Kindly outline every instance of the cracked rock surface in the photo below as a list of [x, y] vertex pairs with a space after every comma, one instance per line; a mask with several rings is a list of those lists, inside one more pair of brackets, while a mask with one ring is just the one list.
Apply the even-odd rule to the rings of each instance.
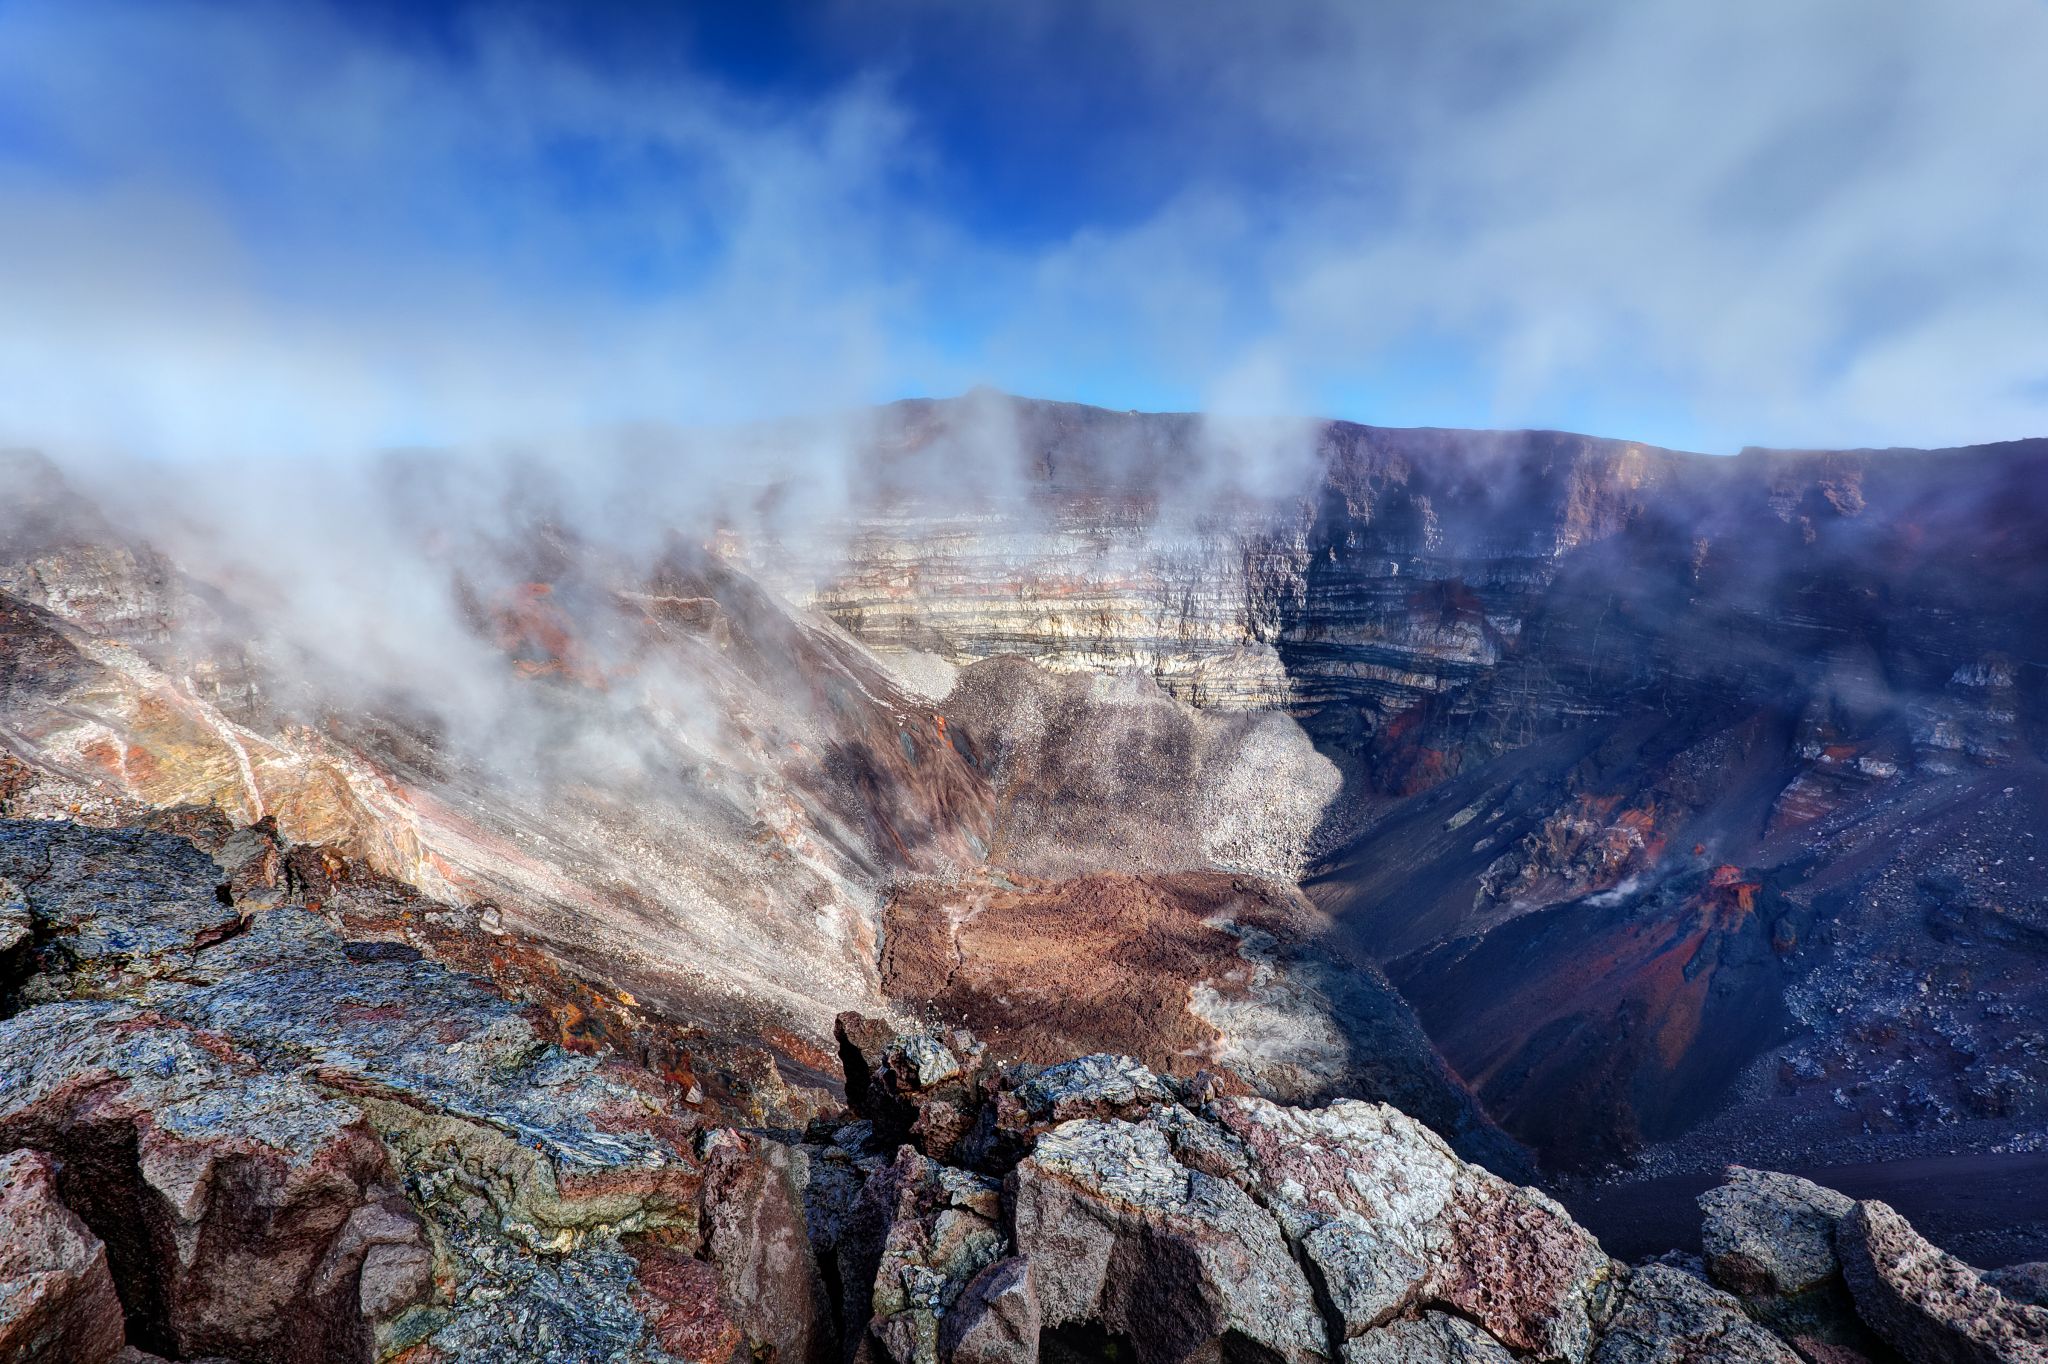
[[1126, 1056], [1088, 1055], [1045, 1066], [1003, 1064], [964, 1030], [910, 1031], [852, 1014], [836, 1025], [851, 1113], [746, 1120], [638, 1052], [564, 1049], [579, 994], [554, 976], [531, 998], [438, 959], [439, 938], [348, 938], [362, 919], [319, 906], [272, 829], [190, 840], [170, 832], [0, 821], [0, 866], [14, 938], [0, 988], [0, 1361], [436, 1364], [1059, 1364], [1079, 1360], [1381, 1364], [1833, 1364], [2044, 1359], [2048, 1310], [2029, 1303], [2028, 1274], [1983, 1275], [1924, 1242], [1897, 1214], [1784, 1176], [1739, 1169], [1705, 1199], [1705, 1266], [1618, 1263], [1551, 1198], [1463, 1159], [1433, 1131], [1390, 1105], [1348, 1100], [1302, 1109], [1247, 1095], [1229, 1073], [1160, 1074]]

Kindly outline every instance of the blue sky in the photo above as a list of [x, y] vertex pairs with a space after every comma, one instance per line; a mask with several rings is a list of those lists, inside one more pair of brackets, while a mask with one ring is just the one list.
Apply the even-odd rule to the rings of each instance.
[[0, 4], [0, 439], [169, 452], [294, 453], [420, 441], [525, 440], [617, 421], [717, 422], [993, 386], [1120, 407], [1321, 413], [1391, 424], [1557, 426], [1719, 451], [1750, 444], [1939, 444], [2048, 432], [2048, 9], [2041, 0], [1443, 3], [873, 0], [809, 4], [357, 5], [9, 0]]

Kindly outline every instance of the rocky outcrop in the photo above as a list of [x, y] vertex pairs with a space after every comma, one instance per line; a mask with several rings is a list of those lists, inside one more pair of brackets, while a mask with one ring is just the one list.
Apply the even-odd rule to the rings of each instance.
[[1749, 1319], [1736, 1298], [1674, 1267], [1650, 1265], [1637, 1268], [1593, 1359], [1595, 1364], [1798, 1364], [1799, 1357], [1788, 1345]]
[[[855, 1013], [835, 1025], [852, 1111], [737, 1129], [706, 1096], [646, 1061], [601, 1048], [580, 1055], [548, 1039], [592, 1002], [553, 978], [500, 966], [495, 987], [435, 959], [443, 941], [380, 909], [273, 835], [192, 818], [174, 833], [0, 821], [0, 864], [27, 915], [33, 968], [0, 1040], [0, 1358], [366, 1364], [615, 1360], [665, 1364], [1032, 1364], [1106, 1352], [1147, 1364], [1251, 1358], [1302, 1364], [1760, 1364], [2039, 1359], [2043, 1315], [1922, 1241], [1893, 1214], [1784, 1177], [1740, 1169], [1706, 1201], [1708, 1264], [1740, 1297], [1670, 1264], [1620, 1265], [1550, 1198], [1461, 1159], [1441, 1137], [1389, 1105], [1349, 1100], [1301, 1109], [1253, 1096], [1227, 1071], [1164, 1074], [1112, 1053], [1039, 1066], [1003, 1062], [965, 1030], [903, 1031]], [[1783, 1308], [1838, 1289], [1872, 1333], [1827, 1335]], [[467, 928], [445, 950], [484, 940], [517, 964], [518, 938]]]
[[2016, 1302], [1985, 1282], [1976, 1270], [1928, 1243], [1898, 1214], [1882, 1202], [1858, 1203], [1839, 1223], [1837, 1239], [1844, 1275], [1862, 1317], [1906, 1358], [1931, 1364], [1988, 1364], [1992, 1361], [2032, 1364], [2048, 1361], [2048, 1309]]
[[1847, 1197], [1797, 1177], [1731, 1166], [1727, 1182], [1701, 1196], [1702, 1238], [1707, 1267], [1715, 1281], [1747, 1297], [1789, 1297], [1816, 1289], [1840, 1272], [1835, 1243], [1835, 1226], [1855, 1205]]
[[621, 1358], [724, 1360], [734, 1350], [771, 1350], [792, 1362], [824, 1358], [832, 1327], [808, 1241], [800, 1158], [788, 1146], [708, 1126], [662, 1078], [638, 1067], [569, 1053], [543, 1039], [526, 1007], [397, 943], [342, 939], [321, 915], [273, 901], [259, 876], [249, 901], [233, 903], [234, 873], [187, 841], [163, 834], [0, 822], [0, 860], [22, 888], [38, 941], [36, 988], [0, 1027], [0, 1149], [48, 1153], [57, 1196], [97, 1241], [122, 1295], [113, 1341], [173, 1359], [220, 1355], [250, 1364], [291, 1361]]
[[124, 1334], [122, 1311], [104, 1246], [57, 1196], [55, 1163], [39, 1151], [17, 1150], [0, 1157], [0, 1358], [11, 1361], [62, 1360], [69, 1364], [105, 1364], [121, 1350]]
[[1013, 1174], [1017, 1243], [1030, 1265], [1043, 1325], [1055, 1327], [1086, 1325], [1133, 1341], [1142, 1359], [1178, 1364], [1235, 1344], [1295, 1364], [1326, 1355], [1329, 1340], [1310, 1285], [1269, 1212], [1234, 1182], [1176, 1160], [1168, 1134], [1158, 1124], [1076, 1119], [1047, 1132]]
[[1233, 1098], [1214, 1104], [1215, 1119], [1248, 1156], [1247, 1179], [1301, 1247], [1321, 1292], [1342, 1315], [1348, 1334], [1357, 1334], [1417, 1308], [1434, 1307], [1473, 1319], [1508, 1346], [1548, 1359], [1582, 1360], [1591, 1346], [1594, 1322], [1603, 1315], [1614, 1269], [1596, 1242], [1551, 1199], [1464, 1163], [1434, 1133], [1389, 1106], [1342, 1101], [1314, 1110], [1288, 1109], [1255, 1098]]
[[1886, 1359], [1892, 1351], [1859, 1316], [1844, 1279], [1837, 1244], [1838, 1225], [1856, 1208], [1853, 1199], [1795, 1176], [1730, 1166], [1726, 1182], [1698, 1198], [1703, 1217], [1701, 1234], [1706, 1270], [1715, 1283], [1739, 1297], [1752, 1316], [1769, 1324], [1805, 1357], [1831, 1364]]
[[[1552, 1360], [1585, 1360], [1624, 1271], [1555, 1202], [1462, 1161], [1428, 1129], [1387, 1106], [1345, 1101], [1317, 1111], [1286, 1108], [1251, 1096], [1229, 1097], [1212, 1074], [1174, 1081], [1117, 1056], [1089, 1057], [1047, 1068], [998, 1067], [935, 1036], [884, 1039], [883, 1030], [850, 1016], [839, 1023], [856, 1105], [881, 1129], [1004, 1177], [1010, 1223], [989, 1266], [958, 1291], [965, 1315], [941, 1334], [1005, 1356], [1030, 1320], [1046, 1333], [1074, 1332], [1129, 1341], [1140, 1359], [1184, 1360], [1244, 1347], [1282, 1359], [1367, 1358], [1403, 1349], [1484, 1347]], [[1436, 1321], [1448, 1312], [1478, 1335]]]

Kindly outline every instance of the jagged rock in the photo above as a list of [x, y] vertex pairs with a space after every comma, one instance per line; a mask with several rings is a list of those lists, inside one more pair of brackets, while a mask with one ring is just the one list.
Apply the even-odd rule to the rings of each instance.
[[1173, 1103], [1177, 1097], [1165, 1081], [1130, 1056], [1096, 1053], [1046, 1068], [1016, 1087], [1016, 1095], [1033, 1121], [1052, 1126], [1081, 1117], [1129, 1117], [1144, 1113], [1154, 1106]]
[[926, 1033], [898, 1035], [883, 1021], [848, 1012], [835, 1019], [835, 1033], [847, 1079], [848, 1100], [857, 1113], [874, 1125], [877, 1139], [886, 1145], [907, 1140], [935, 1159], [949, 1159], [972, 1129], [983, 1102], [981, 1083], [987, 1057], [981, 1045], [964, 1032], [945, 1039]]
[[1727, 1171], [1727, 1182], [1701, 1195], [1698, 1201], [1703, 1213], [1702, 1240], [1708, 1269], [1716, 1283], [1744, 1297], [1767, 1295], [1788, 1296], [1814, 1289], [1839, 1271], [1834, 1241], [1835, 1225], [1854, 1205], [1848, 1197], [1797, 1177], [1730, 1166]]
[[1736, 1298], [1683, 1271], [1664, 1265], [1648, 1265], [1635, 1269], [1593, 1356], [1593, 1364], [1799, 1364], [1799, 1356], [1773, 1334], [1751, 1321]]
[[410, 951], [362, 953], [302, 909], [272, 908], [221, 937], [188, 932], [220, 916], [219, 866], [184, 842], [148, 834], [0, 824], [0, 855], [30, 862], [39, 932], [65, 986], [123, 996], [42, 1003], [0, 1022], [0, 1150], [32, 1144], [63, 1157], [65, 1197], [101, 1238], [143, 1330], [137, 1344], [180, 1357], [219, 1353], [260, 1364], [279, 1359], [444, 1361], [726, 1357], [738, 1348], [797, 1364], [818, 1357], [818, 1324], [795, 1310], [820, 1288], [784, 1147], [733, 1135], [700, 1160], [693, 1150], [694, 1115], [666, 1111], [657, 1082], [545, 1043], [519, 1005]]
[[1742, 1297], [1747, 1309], [1808, 1357], [1841, 1364], [1882, 1356], [1887, 1352], [1858, 1315], [1841, 1274], [1835, 1243], [1836, 1224], [1854, 1205], [1846, 1196], [1794, 1176], [1729, 1166], [1726, 1183], [1700, 1196], [1705, 1270], [1714, 1282]]
[[846, 1349], [849, 1360], [884, 1358], [899, 1364], [936, 1364], [940, 1322], [979, 1272], [1006, 1254], [1009, 1245], [1002, 1230], [999, 1186], [984, 1176], [943, 1166], [904, 1146], [893, 1162], [868, 1179], [842, 1229], [836, 1251], [844, 1298], [842, 1317], [849, 1325]]
[[29, 1001], [86, 994], [134, 996], [145, 992], [151, 982], [182, 974], [196, 952], [241, 930], [241, 913], [215, 896], [218, 874], [211, 859], [180, 837], [137, 830], [100, 830], [59, 823], [0, 820], [0, 873], [28, 892], [27, 907], [45, 944], [38, 950], [38, 969], [46, 979], [25, 992]]
[[1301, 1246], [1324, 1291], [1342, 1314], [1347, 1335], [1359, 1335], [1412, 1308], [1436, 1305], [1472, 1318], [1504, 1343], [1542, 1358], [1581, 1360], [1588, 1353], [1614, 1267], [1594, 1238], [1540, 1191], [1515, 1186], [1459, 1159], [1437, 1135], [1389, 1106], [1345, 1101], [1317, 1110], [1289, 1109], [1256, 1098], [1230, 1098], [1211, 1109], [1251, 1156], [1251, 1187]]
[[1043, 1317], [1027, 1259], [1013, 1255], [988, 1266], [971, 1281], [940, 1327], [940, 1357], [949, 1364], [1037, 1364]]
[[45, 1154], [23, 1150], [0, 1157], [0, 1361], [62, 1361], [66, 1364], [104, 1364], [121, 1349], [124, 1337], [123, 1313], [103, 1245], [58, 1197], [54, 1166]]
[[1398, 1320], [1345, 1341], [1341, 1364], [1513, 1364], [1514, 1354], [1476, 1325], [1458, 1316], [1427, 1310], [1416, 1317]]
[[[1019, 1364], [1126, 1346], [1139, 1364], [1257, 1357], [1269, 1364], [1499, 1364], [1507, 1358], [1585, 1364], [1783, 1364], [1792, 1357], [1766, 1323], [1827, 1364], [1852, 1356], [1787, 1313], [1840, 1288], [1827, 1247], [1833, 1195], [1799, 1181], [1743, 1170], [1705, 1202], [1715, 1271], [1758, 1287], [1752, 1310], [1673, 1264], [1623, 1271], [1552, 1201], [1465, 1162], [1425, 1126], [1384, 1105], [1345, 1101], [1305, 1111], [1157, 1075], [1129, 1057], [1096, 1054], [1042, 1068], [998, 1066], [969, 1034], [940, 1030], [898, 1036], [854, 1014], [838, 1025], [860, 1122], [814, 1123], [806, 1134], [710, 1127], [641, 1070], [563, 1051], [540, 1034], [529, 1011], [400, 942], [343, 942], [326, 921], [289, 903], [265, 908], [220, 933], [219, 863], [176, 839], [0, 824], [0, 862], [29, 878], [38, 978], [82, 997], [35, 1002], [0, 1023], [0, 1149], [47, 1150], [43, 1181], [126, 1294], [127, 1332], [138, 1352], [276, 1361], [720, 1364]], [[1910, 1359], [2039, 1359], [2040, 1309], [2013, 1302], [1897, 1225], [1885, 1228], [1883, 1291], [1858, 1288]]]
[[286, 854], [277, 836], [275, 820], [265, 820], [256, 825], [233, 831], [212, 854], [224, 877], [230, 900], [242, 910], [272, 908], [283, 902], [286, 890]]
[[707, 1253], [716, 1270], [719, 1293], [752, 1348], [768, 1350], [777, 1364], [820, 1364], [831, 1356], [833, 1326], [829, 1296], [814, 1256], [803, 1199], [811, 1158], [803, 1148], [727, 1132], [706, 1158], [703, 1219]]
[[1081, 1119], [1063, 1124], [1044, 1136], [1013, 1174], [1017, 1250], [1029, 1259], [1044, 1327], [1091, 1323], [1134, 1341], [1141, 1361], [1165, 1363], [1207, 1357], [1226, 1342], [1256, 1347], [1283, 1361], [1326, 1358], [1329, 1340], [1310, 1287], [1271, 1215], [1235, 1184], [1179, 1164], [1163, 1131], [1118, 1120]]
[[338, 1356], [367, 1352], [367, 1332], [354, 1279], [367, 1245], [348, 1246], [342, 1233], [357, 1210], [400, 1195], [385, 1150], [361, 1113], [293, 1076], [269, 1074], [217, 1037], [162, 1024], [128, 1005], [83, 1001], [41, 1006], [0, 1024], [0, 1149], [28, 1146], [61, 1158], [65, 1199], [107, 1243], [117, 1275], [153, 1299], [137, 1311], [155, 1321], [183, 1354], [219, 1353], [264, 1358], [325, 1351]]
[[2048, 1360], [2048, 1309], [2013, 1301], [1985, 1282], [1974, 1269], [1925, 1241], [1896, 1211], [1880, 1201], [1857, 1203], [1838, 1225], [1837, 1244], [1846, 1280], [1862, 1317], [1887, 1342], [1915, 1364], [2039, 1364]]
[[31, 936], [32, 922], [26, 901], [15, 883], [4, 876], [0, 876], [0, 960], [5, 960], [8, 955], [26, 944]]

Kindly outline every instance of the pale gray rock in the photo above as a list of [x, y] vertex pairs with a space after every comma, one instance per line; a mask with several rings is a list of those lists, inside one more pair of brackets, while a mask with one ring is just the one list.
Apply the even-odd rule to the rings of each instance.
[[1633, 1271], [1619, 1307], [1602, 1336], [1592, 1364], [1799, 1364], [1799, 1356], [1777, 1337], [1749, 1319], [1738, 1299], [1683, 1271], [1664, 1265], [1647, 1265]]
[[1142, 1359], [1162, 1364], [1213, 1357], [1227, 1338], [1292, 1364], [1327, 1358], [1328, 1336], [1306, 1278], [1293, 1259], [1273, 1217], [1235, 1184], [1179, 1165], [1163, 1132], [1119, 1120], [1075, 1120], [1048, 1132], [1013, 1174], [1017, 1246], [1030, 1259], [1044, 1327], [1091, 1323], [1132, 1340]]
[[1481, 1328], [1462, 1318], [1441, 1312], [1425, 1311], [1418, 1316], [1394, 1321], [1345, 1342], [1341, 1364], [1513, 1364], [1515, 1356]]
[[968, 1286], [940, 1328], [940, 1355], [949, 1364], [1036, 1364], [1043, 1319], [1028, 1259], [1014, 1255], [988, 1266]]
[[1342, 1315], [1345, 1336], [1359, 1335], [1413, 1309], [1436, 1306], [1472, 1319], [1505, 1344], [1543, 1359], [1579, 1361], [1587, 1356], [1616, 1268], [1589, 1233], [1539, 1190], [1519, 1187], [1457, 1157], [1438, 1135], [1388, 1105], [1343, 1100], [1316, 1111], [1288, 1108], [1255, 1098], [1231, 1098], [1212, 1105], [1211, 1112], [1249, 1154], [1251, 1189], [1302, 1246], [1313, 1271]]
[[1725, 1183], [1701, 1195], [1698, 1201], [1703, 1213], [1702, 1240], [1707, 1269], [1716, 1283], [1746, 1298], [1767, 1295], [1787, 1296], [1809, 1291], [1833, 1277], [1840, 1270], [1834, 1243], [1835, 1225], [1854, 1205], [1847, 1196], [1793, 1176], [1730, 1165]]

